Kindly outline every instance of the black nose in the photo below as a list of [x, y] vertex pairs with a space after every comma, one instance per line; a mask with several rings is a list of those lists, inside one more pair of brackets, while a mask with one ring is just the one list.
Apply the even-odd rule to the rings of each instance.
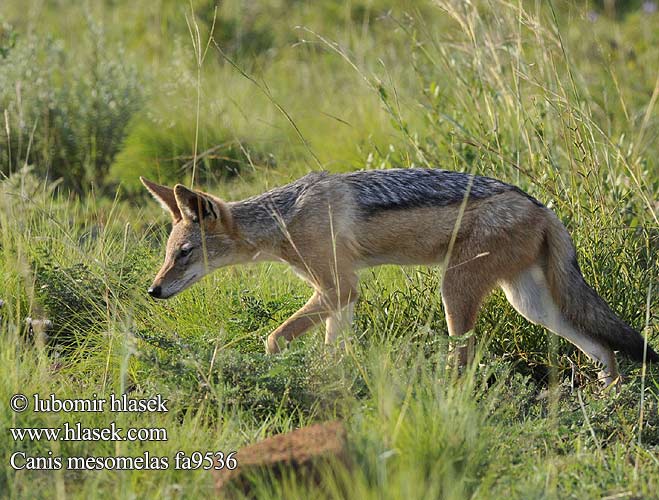
[[154, 298], [160, 298], [161, 296], [161, 291], [162, 291], [160, 286], [155, 286], [157, 287], [150, 287], [147, 291], [150, 296]]

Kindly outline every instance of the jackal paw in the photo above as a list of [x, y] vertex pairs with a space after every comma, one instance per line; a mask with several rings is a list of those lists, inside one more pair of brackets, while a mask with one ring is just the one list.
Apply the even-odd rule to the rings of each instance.
[[348, 342], [344, 338], [331, 343], [325, 343], [325, 347], [324, 351], [330, 356], [336, 359], [341, 359], [346, 353], [349, 348]]
[[601, 386], [600, 389], [600, 394], [619, 394], [622, 388], [622, 378], [619, 374], [613, 375], [609, 374], [605, 372], [600, 372], [598, 375], [598, 380]]
[[[276, 337], [277, 336], [270, 335], [265, 342], [265, 346], [266, 354], [275, 354], [280, 353], [282, 349], [287, 343], [285, 339]], [[283, 342], [284, 346], [281, 345]]]

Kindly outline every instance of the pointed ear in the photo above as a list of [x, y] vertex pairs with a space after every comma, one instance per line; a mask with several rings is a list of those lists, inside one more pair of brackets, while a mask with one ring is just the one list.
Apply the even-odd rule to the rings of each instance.
[[159, 185], [148, 180], [141, 176], [140, 175], [140, 180], [147, 189], [165, 210], [169, 211], [175, 223], [182, 219], [182, 215], [177, 203], [173, 189], [165, 186]]
[[193, 191], [178, 183], [174, 188], [174, 194], [180, 210], [183, 217], [196, 223], [202, 221], [210, 223], [217, 222], [221, 222], [229, 232], [233, 232], [233, 220], [228, 206], [222, 201], [205, 193], [197, 191]]

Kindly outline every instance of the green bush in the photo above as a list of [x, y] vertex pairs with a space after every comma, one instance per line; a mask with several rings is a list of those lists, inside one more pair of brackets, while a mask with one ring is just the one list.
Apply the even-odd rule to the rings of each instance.
[[[1, 42], [3, 59], [0, 68], [0, 109], [5, 110], [8, 134], [0, 134], [0, 171], [6, 175], [25, 164], [34, 165], [37, 174], [53, 179], [62, 178], [64, 187], [81, 194], [94, 185], [103, 187], [108, 169], [123, 140], [126, 126], [132, 115], [141, 105], [143, 94], [142, 85], [134, 66], [127, 61], [121, 48], [111, 49], [107, 47], [102, 27], [89, 20], [84, 42], [87, 50], [82, 53], [66, 50], [62, 41], [47, 37], [6, 35], [1, 38], [10, 42]], [[6, 28], [2, 32], [13, 33]]]
[[[130, 192], [143, 191], [138, 176], [143, 176], [168, 184], [183, 182], [190, 176], [192, 171], [195, 145], [195, 113], [181, 114], [175, 119], [169, 120], [164, 117], [156, 117], [150, 112], [148, 116], [137, 116], [131, 125], [122, 149], [111, 168], [109, 178], [112, 182], [121, 183]], [[214, 184], [221, 180], [235, 175], [245, 168], [254, 165], [275, 165], [274, 156], [254, 149], [249, 144], [238, 139], [226, 128], [207, 121], [200, 132], [195, 179], [203, 184]]]
[[107, 317], [108, 303], [115, 300], [125, 300], [134, 289], [141, 288], [136, 285], [145, 274], [148, 262], [144, 247], [136, 247], [126, 254], [122, 260], [110, 263], [104, 268], [99, 269], [84, 263], [76, 263], [72, 265], [61, 265], [53, 260], [47, 247], [43, 246], [35, 249], [35, 261], [33, 265], [35, 272], [35, 288], [38, 302], [47, 318], [53, 322], [52, 343], [62, 349], [78, 348], [91, 334], [100, 332], [107, 328]]

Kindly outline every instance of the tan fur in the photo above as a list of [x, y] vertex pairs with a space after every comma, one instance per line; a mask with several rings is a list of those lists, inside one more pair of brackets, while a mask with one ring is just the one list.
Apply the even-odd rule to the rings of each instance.
[[[514, 189], [484, 198], [445, 206], [383, 210], [368, 217], [360, 217], [359, 208], [347, 187], [339, 182], [329, 182], [312, 195], [302, 194], [298, 200], [299, 210], [293, 218], [285, 222], [274, 217], [271, 225], [249, 216], [244, 202], [227, 203], [209, 194], [191, 191], [179, 185], [172, 189], [143, 180], [146, 187], [172, 215], [174, 223], [167, 245], [165, 261], [154, 282], [165, 298], [183, 290], [212, 270], [225, 265], [262, 260], [284, 260], [314, 288], [313, 294], [306, 304], [269, 335], [266, 344], [268, 353], [279, 352], [281, 339], [291, 341], [324, 321], [327, 327], [326, 342], [331, 344], [348, 329], [358, 292], [358, 270], [364, 267], [385, 264], [446, 264], [441, 291], [450, 336], [461, 336], [473, 329], [482, 300], [497, 286], [502, 286], [513, 306], [529, 320], [541, 324], [570, 341], [603, 365], [603, 380], [610, 384], [617, 376], [615, 358], [607, 343], [569, 320], [569, 291], [561, 281], [567, 274], [556, 267], [566, 267], [570, 252], [559, 245], [572, 245], [569, 236], [556, 217], [547, 209]], [[474, 358], [474, 336], [456, 351], [457, 362], [462, 365]], [[197, 248], [189, 258], [182, 259], [179, 254], [185, 244]]]

